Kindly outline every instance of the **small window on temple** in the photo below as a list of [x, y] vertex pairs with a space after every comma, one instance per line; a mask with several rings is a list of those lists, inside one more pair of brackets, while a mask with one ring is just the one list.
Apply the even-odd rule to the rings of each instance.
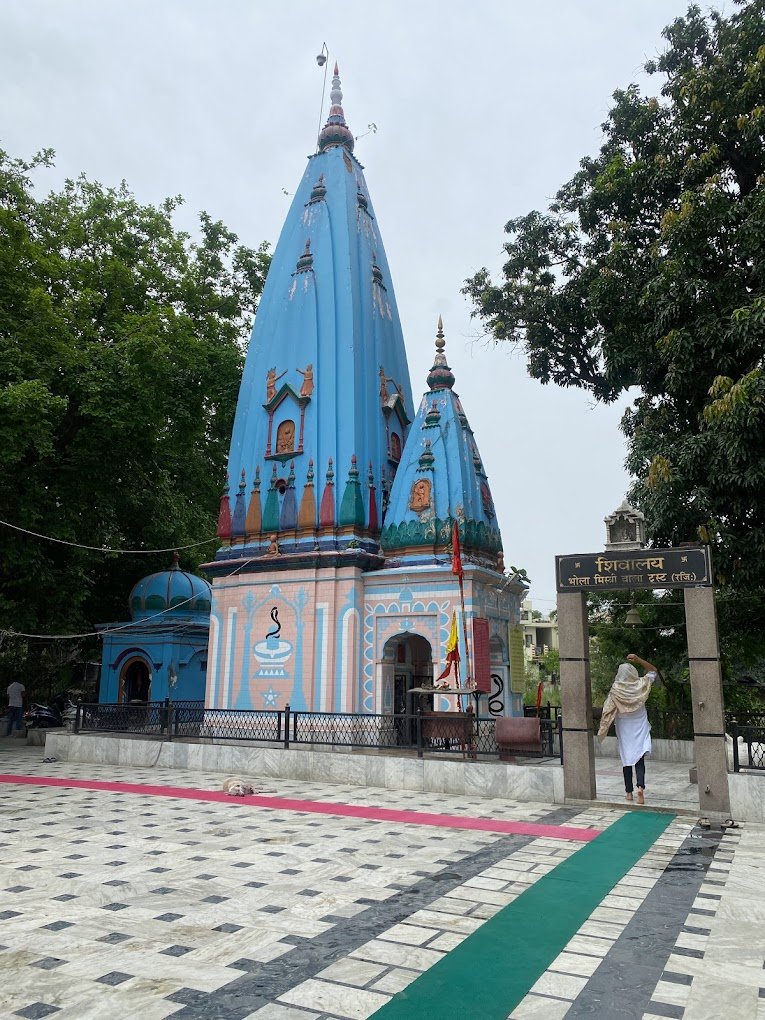
[[399, 462], [401, 458], [401, 440], [398, 434], [392, 431], [390, 439], [390, 456], [394, 461]]

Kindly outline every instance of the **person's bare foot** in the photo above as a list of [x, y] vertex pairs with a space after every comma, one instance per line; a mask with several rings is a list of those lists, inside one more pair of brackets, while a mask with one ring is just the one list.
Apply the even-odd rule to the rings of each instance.
[[633, 795], [631, 792], [627, 792], [625, 796], [625, 797], [628, 802], [632, 802], [633, 800]]
[[638, 788], [636, 798], [638, 804], [643, 806], [645, 802], [643, 789]]

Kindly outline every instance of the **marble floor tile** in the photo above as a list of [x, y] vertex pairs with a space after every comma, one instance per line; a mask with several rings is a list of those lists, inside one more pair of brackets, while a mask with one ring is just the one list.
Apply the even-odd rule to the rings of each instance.
[[315, 979], [311, 979], [294, 987], [280, 997], [279, 1001], [324, 1012], [350, 1020], [364, 1020], [386, 1004], [390, 997], [382, 993], [338, 985]]
[[419, 976], [419, 972], [398, 968], [391, 968], [389, 971], [376, 981], [369, 985], [370, 989], [385, 993], [392, 995], [404, 989]]
[[571, 1002], [540, 996], [535, 994], [528, 994], [515, 1008], [507, 1020], [562, 1020], [570, 1008]]
[[590, 977], [600, 964], [600, 957], [581, 954], [571, 951], [565, 951], [555, 958], [551, 964], [549, 970], [567, 974]]
[[347, 958], [338, 961], [317, 974], [317, 978], [329, 981], [364, 987], [385, 973], [387, 966], [371, 964], [361, 960]]
[[549, 970], [542, 975], [532, 987], [531, 992], [535, 994], [553, 996], [563, 999], [573, 1000], [585, 986], [588, 982], [586, 977]]

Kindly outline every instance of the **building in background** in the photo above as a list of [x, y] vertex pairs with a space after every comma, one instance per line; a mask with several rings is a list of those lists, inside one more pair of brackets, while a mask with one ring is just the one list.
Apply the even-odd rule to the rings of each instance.
[[549, 651], [557, 651], [559, 647], [557, 619], [552, 619], [533, 609], [532, 599], [525, 599], [521, 607], [521, 626], [523, 634], [524, 657], [528, 666], [540, 665]]

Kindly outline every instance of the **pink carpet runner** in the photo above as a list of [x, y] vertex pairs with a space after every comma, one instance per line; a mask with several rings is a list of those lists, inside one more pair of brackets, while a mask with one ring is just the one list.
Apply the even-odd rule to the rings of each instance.
[[257, 807], [269, 810], [284, 810], [364, 819], [378, 821], [432, 826], [588, 842], [600, 835], [601, 830], [590, 828], [579, 828], [532, 822], [510, 821], [358, 805], [256, 795], [241, 798], [229, 796], [223, 792], [189, 788], [26, 775], [0, 774], [0, 783], [82, 789], [125, 794], [136, 794], [211, 802], [224, 802], [234, 806]]

